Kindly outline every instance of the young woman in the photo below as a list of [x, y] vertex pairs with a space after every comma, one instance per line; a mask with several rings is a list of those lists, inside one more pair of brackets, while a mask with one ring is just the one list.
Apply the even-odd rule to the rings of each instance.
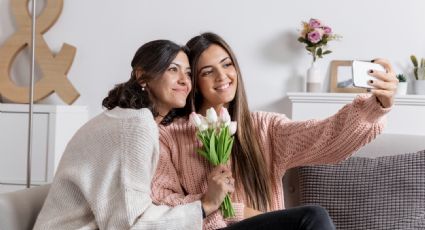
[[[377, 58], [375, 62], [384, 66], [387, 72], [370, 71], [370, 75], [375, 76], [378, 80], [369, 83], [377, 88], [372, 91], [372, 95], [361, 95], [334, 115], [324, 120], [292, 121], [282, 114], [249, 111], [240, 70], [235, 56], [226, 42], [214, 33], [205, 33], [192, 39], [186, 44], [190, 50], [189, 57], [192, 69], [193, 101], [194, 110], [204, 116], [207, 108], [213, 107], [217, 112], [223, 107], [227, 107], [233, 120], [237, 121], [237, 131], [230, 162], [228, 166], [232, 171], [235, 178], [235, 192], [231, 195], [236, 214], [234, 218], [224, 219], [218, 210], [204, 218], [204, 229], [224, 228], [230, 225], [229, 229], [335, 229], [326, 211], [322, 207], [310, 206], [284, 210], [282, 181], [282, 177], [287, 170], [294, 167], [306, 165], [335, 163], [345, 159], [356, 150], [373, 139], [382, 131], [385, 115], [393, 104], [393, 97], [397, 82], [392, 66], [386, 61]], [[160, 133], [161, 151], [159, 163], [154, 177], [152, 190], [154, 203], [173, 205], [183, 204], [199, 200], [208, 188], [206, 178], [212, 168], [205, 159], [194, 152], [197, 147], [195, 128], [188, 120], [182, 118], [174, 121], [170, 126], [161, 128]], [[269, 212], [246, 220], [240, 221], [263, 212]]]
[[[77, 132], [69, 143], [63, 155], [47, 198], [35, 225], [35, 229], [202, 229], [201, 203], [197, 201], [173, 208], [153, 205], [150, 198], [151, 179], [157, 163], [159, 152], [158, 124], [166, 125], [172, 121], [173, 117], [185, 110], [186, 99], [191, 89], [190, 68], [187, 56], [183, 48], [170, 41], [164, 40], [157, 40], [144, 44], [136, 53], [131, 64], [133, 69], [129, 80], [116, 86], [103, 101], [103, 105], [107, 110], [88, 122]], [[217, 167], [210, 176], [209, 190], [204, 198], [204, 205], [212, 212], [218, 207], [227, 193], [233, 191], [233, 186], [224, 182], [232, 175], [229, 170]]]

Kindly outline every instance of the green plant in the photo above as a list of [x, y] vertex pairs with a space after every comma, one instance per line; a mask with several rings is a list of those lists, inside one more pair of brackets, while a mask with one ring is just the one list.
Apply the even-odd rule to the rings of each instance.
[[401, 82], [407, 82], [406, 77], [402, 74], [397, 74], [397, 76], [396, 76], [400, 83]]
[[417, 80], [425, 80], [425, 79], [422, 79], [425, 77], [423, 76], [422, 75], [421, 79], [419, 79], [418, 73], [418, 69], [421, 68], [425, 68], [425, 59], [423, 58], [422, 57], [420, 63], [418, 63], [418, 61], [415, 55], [411, 55], [410, 58], [414, 67], [414, 71], [415, 79]]

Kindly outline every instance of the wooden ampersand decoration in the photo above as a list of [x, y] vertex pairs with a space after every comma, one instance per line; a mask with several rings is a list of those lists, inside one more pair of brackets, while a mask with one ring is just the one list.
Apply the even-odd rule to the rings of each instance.
[[[76, 52], [76, 48], [70, 45], [65, 43], [59, 53], [55, 55], [51, 52], [46, 42], [43, 38], [43, 34], [52, 27], [59, 17], [63, 7], [63, 0], [46, 0], [46, 7], [37, 18], [35, 36], [36, 46], [35, 59], [42, 73], [42, 78], [34, 83], [34, 101], [38, 101], [48, 96], [54, 92], [67, 104], [72, 104], [80, 95], [67, 78], [67, 74], [73, 62]], [[16, 33], [11, 36], [0, 48], [0, 93], [2, 97], [17, 103], [29, 103], [29, 88], [17, 86], [12, 82], [10, 75], [12, 64], [18, 53], [27, 47], [31, 48], [31, 28], [32, 22], [28, 7], [29, 0], [11, 0], [12, 11], [15, 16], [18, 27]]]

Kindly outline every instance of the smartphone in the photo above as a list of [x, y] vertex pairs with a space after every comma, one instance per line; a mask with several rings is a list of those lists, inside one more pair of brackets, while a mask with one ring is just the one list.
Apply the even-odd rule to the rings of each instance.
[[369, 76], [369, 71], [372, 70], [381, 71], [385, 72], [385, 70], [381, 65], [367, 61], [353, 61], [352, 64], [352, 70], [353, 84], [355, 87], [366, 88], [375, 88], [367, 83], [371, 80], [376, 80], [376, 78], [370, 75]]

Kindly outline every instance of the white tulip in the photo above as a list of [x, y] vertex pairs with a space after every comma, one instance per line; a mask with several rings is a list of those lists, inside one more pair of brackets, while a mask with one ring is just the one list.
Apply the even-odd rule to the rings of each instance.
[[206, 118], [200, 115], [197, 116], [200, 118], [201, 123], [198, 129], [202, 132], [203, 131], [208, 129], [209, 127], [208, 122]]
[[237, 127], [237, 123], [236, 121], [232, 121], [232, 123], [231, 121], [229, 127], [231, 135], [234, 135], [236, 133]]
[[202, 124], [202, 122], [199, 116], [194, 112], [193, 111], [190, 115], [190, 119], [195, 126], [199, 129]]
[[215, 109], [211, 107], [211, 108], [206, 111], [206, 116], [209, 123], [214, 124], [218, 121], [218, 118], [215, 110], [213, 110]]
[[231, 120], [231, 118], [227, 109], [223, 107], [222, 107], [220, 111], [220, 114], [219, 118], [220, 122], [226, 126], [228, 126], [230, 124]]
[[198, 129], [200, 130], [198, 131], [202, 131], [200, 132], [204, 131], [208, 129], [208, 125], [206, 124], [201, 124]]

